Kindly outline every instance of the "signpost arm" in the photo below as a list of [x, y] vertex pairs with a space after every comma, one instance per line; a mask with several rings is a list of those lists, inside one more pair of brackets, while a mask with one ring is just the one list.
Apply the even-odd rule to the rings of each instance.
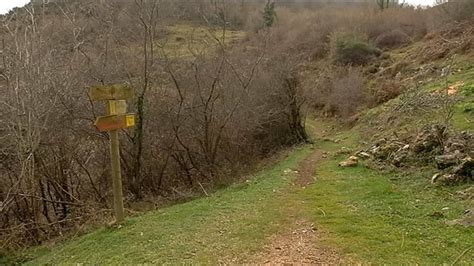
[[[113, 185], [114, 205], [114, 210], [116, 219], [116, 223], [119, 224], [124, 221], [124, 211], [123, 200], [122, 181], [121, 176], [120, 157], [118, 131], [119, 130], [113, 130], [109, 132], [110, 140], [110, 149], [111, 165]], [[116, 101], [112, 100], [108, 100], [107, 109], [109, 115], [116, 115]]]

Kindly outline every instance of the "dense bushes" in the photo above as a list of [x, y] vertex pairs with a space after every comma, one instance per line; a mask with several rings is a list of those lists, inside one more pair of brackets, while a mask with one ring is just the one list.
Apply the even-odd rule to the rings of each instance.
[[[336, 59], [344, 63], [354, 61], [358, 64], [366, 62], [377, 51], [371, 44], [377, 45], [381, 48], [393, 48], [423, 38], [427, 31], [427, 16], [429, 12], [412, 8], [392, 8], [380, 13], [377, 9], [366, 7], [349, 7], [341, 8], [321, 7], [315, 10], [295, 10], [281, 9], [277, 10], [279, 18], [272, 32], [272, 39], [279, 42], [278, 51], [289, 52], [306, 59], [320, 60], [329, 55], [335, 55], [330, 51], [335, 51], [337, 46], [342, 56]], [[344, 54], [349, 54], [353, 49], [358, 55], [346, 61]], [[340, 39], [339, 46], [336, 45], [336, 39]], [[342, 41], [345, 37], [348, 41]]]
[[[303, 85], [307, 106], [332, 116], [349, 117], [365, 106], [370, 106], [382, 103], [398, 96], [405, 88], [398, 82], [392, 82], [381, 79], [367, 84], [366, 79], [375, 77], [380, 73], [394, 72], [397, 68], [392, 66], [393, 61], [381, 56], [379, 48], [388, 50], [400, 47], [423, 38], [429, 29], [428, 25], [433, 16], [432, 10], [418, 9], [411, 7], [398, 7], [390, 8], [381, 13], [378, 9], [371, 7], [346, 7], [342, 8], [326, 7], [320, 7], [314, 10], [294, 11], [286, 9], [278, 9], [279, 19], [271, 33], [271, 43], [278, 43], [272, 51], [282, 54], [290, 54], [294, 57], [306, 62], [301, 68], [304, 74]], [[394, 76], [399, 72], [395, 71]]]
[[304, 91], [308, 106], [314, 109], [323, 111], [328, 116], [336, 116], [346, 118], [356, 114], [360, 109], [368, 104], [370, 100], [370, 95], [366, 88], [366, 80], [361, 71], [357, 68], [338, 66], [330, 66], [324, 65], [320, 71], [319, 75], [311, 77], [304, 82]]
[[440, 5], [438, 8], [444, 13], [448, 15], [450, 19], [457, 21], [460, 21], [474, 18], [474, 1], [470, 0], [452, 0], [450, 1]]
[[410, 43], [411, 39], [409, 35], [399, 29], [394, 29], [394, 30], [384, 33], [378, 36], [374, 41], [376, 46], [380, 48], [394, 48], [402, 46]]
[[328, 97], [328, 103], [325, 109], [331, 114], [336, 114], [342, 117], [348, 117], [358, 112], [360, 108], [367, 104], [368, 96], [366, 89], [365, 79], [360, 71], [356, 69], [350, 68], [348, 69], [339, 69], [333, 74], [330, 85], [330, 89]]
[[405, 88], [398, 82], [394, 80], [384, 80], [376, 82], [376, 87], [371, 89], [371, 97], [374, 105], [376, 105], [387, 102], [388, 101], [395, 98], [401, 94], [404, 90]]
[[359, 35], [354, 33], [337, 32], [331, 35], [330, 41], [331, 55], [334, 61], [337, 63], [345, 65], [364, 65], [368, 63], [371, 59], [380, 54], [377, 50], [368, 43], [366, 39]]

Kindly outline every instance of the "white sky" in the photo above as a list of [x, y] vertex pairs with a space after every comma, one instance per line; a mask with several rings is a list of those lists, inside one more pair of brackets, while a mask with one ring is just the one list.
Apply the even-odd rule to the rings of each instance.
[[[31, 1], [29, 0], [0, 0], [0, 14], [2, 14], [6, 13], [13, 8], [16, 7], [22, 6]], [[407, 3], [415, 5], [431, 5], [436, 1], [434, 0], [406, 0], [406, 4]]]
[[0, 14], [4, 14], [6, 13], [10, 10], [15, 7], [23, 6], [29, 2], [31, 1], [29, 0], [0, 0]]
[[[414, 5], [433, 5], [435, 2], [435, 0], [406, 0], [406, 3]], [[402, 2], [404, 1], [399, 1]]]

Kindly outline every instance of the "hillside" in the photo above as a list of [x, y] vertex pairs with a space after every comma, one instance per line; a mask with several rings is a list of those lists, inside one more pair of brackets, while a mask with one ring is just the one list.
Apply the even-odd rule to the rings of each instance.
[[[245, 182], [217, 192], [205, 198], [151, 212], [145, 215], [128, 219], [127, 223], [118, 228], [107, 228], [48, 247], [38, 248], [23, 255], [25, 259], [33, 259], [31, 264], [86, 263], [114, 264], [119, 263], [239, 263], [259, 261], [263, 263], [277, 262], [344, 262], [383, 263], [387, 262], [429, 264], [456, 263], [468, 265], [474, 260], [471, 250], [474, 244], [472, 240], [473, 227], [445, 225], [448, 221], [459, 219], [465, 210], [473, 207], [472, 196], [462, 195], [459, 191], [466, 191], [473, 186], [468, 184], [448, 187], [429, 185], [429, 170], [418, 171], [386, 169], [382, 170], [372, 170], [364, 163], [354, 168], [339, 168], [338, 163], [346, 158], [346, 154], [364, 147], [365, 121], [379, 121], [379, 116], [400, 99], [396, 98], [363, 114], [358, 124], [350, 129], [339, 126], [327, 119], [307, 119], [307, 127], [312, 133], [314, 144], [304, 145], [284, 155], [285, 159], [247, 178]], [[474, 84], [474, 69], [470, 64], [473, 55], [467, 54], [453, 64], [453, 68], [458, 69], [455, 74], [449, 76], [449, 84], [464, 83], [459, 93], [470, 90]], [[472, 113], [462, 108], [474, 102], [471, 93], [458, 104], [455, 115], [455, 127], [461, 130], [472, 130]], [[423, 85], [427, 93], [442, 88], [443, 82], [435, 79]], [[425, 44], [417, 43], [393, 54], [409, 54]], [[309, 237], [309, 244], [288, 244], [292, 235], [297, 234], [300, 240]], [[410, 120], [405, 117], [399, 117], [408, 127], [418, 127], [419, 120]], [[391, 127], [385, 127], [379, 134], [391, 135]], [[311, 231], [315, 238], [301, 232]], [[443, 59], [430, 64], [444, 64]]]

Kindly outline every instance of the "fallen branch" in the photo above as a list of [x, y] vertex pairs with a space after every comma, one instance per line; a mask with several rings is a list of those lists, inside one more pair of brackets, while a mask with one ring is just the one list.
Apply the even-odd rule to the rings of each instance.
[[468, 248], [461, 253], [454, 261], [451, 265], [455, 265], [471, 248], [472, 250], [472, 246]]
[[198, 180], [198, 183], [201, 188], [206, 196], [207, 197], [209, 197], [208, 193], [206, 191], [200, 182]]

